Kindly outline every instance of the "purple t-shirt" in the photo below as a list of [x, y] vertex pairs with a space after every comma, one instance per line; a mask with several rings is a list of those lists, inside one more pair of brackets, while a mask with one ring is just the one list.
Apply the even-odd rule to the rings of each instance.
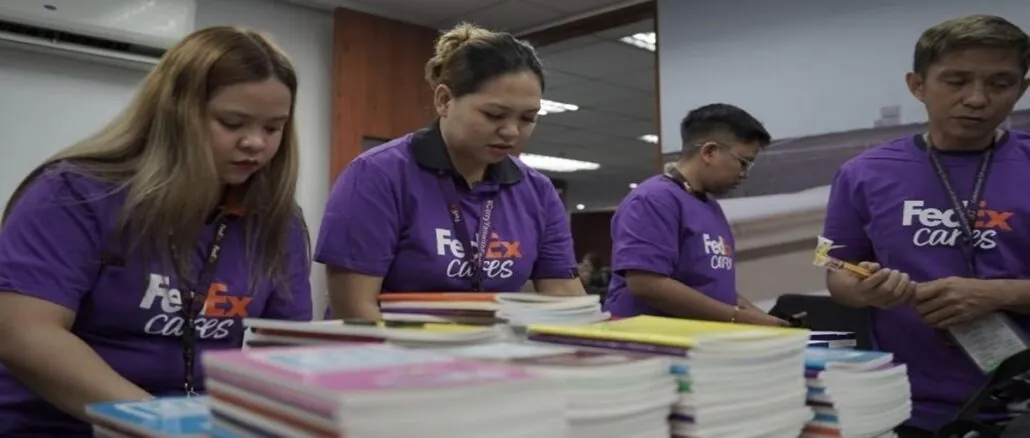
[[726, 304], [736, 305], [738, 298], [736, 287], [733, 238], [730, 225], [718, 202], [710, 196], [697, 196], [686, 191], [682, 184], [664, 176], [655, 176], [642, 183], [623, 200], [614, 214], [611, 227], [613, 252], [612, 265], [613, 274], [605, 304], [606, 310], [618, 317], [629, 317], [644, 314], [648, 315], [669, 316], [661, 310], [648, 305], [632, 294], [627, 287], [624, 273], [629, 270], [645, 271], [669, 277]]
[[[123, 253], [125, 246], [113, 244], [118, 218], [125, 199], [126, 191], [73, 172], [69, 164], [59, 164], [44, 172], [23, 194], [0, 233], [0, 290], [11, 291], [49, 301], [77, 312], [72, 330], [119, 374], [154, 395], [182, 395], [185, 369], [181, 339], [183, 318], [178, 278], [171, 269], [163, 269], [159, 263], [143, 264], [139, 255]], [[244, 253], [244, 219], [229, 222], [219, 259], [206, 296], [202, 314], [196, 319], [198, 357], [205, 350], [241, 348], [243, 336], [242, 318], [255, 317], [310, 321], [312, 313], [307, 244], [303, 226], [294, 226], [288, 250], [289, 291], [279, 290], [269, 282], [252, 291], [248, 265]], [[88, 425], [64, 414], [27, 389], [4, 368], [0, 366], [0, 436], [91, 436]], [[198, 271], [214, 233], [213, 224], [198, 244], [192, 272]], [[202, 368], [197, 360], [198, 390], [203, 388]]]
[[[896, 140], [869, 150], [843, 165], [834, 179], [825, 218], [824, 235], [842, 246], [830, 252], [836, 257], [853, 262], [874, 260], [886, 267], [908, 273], [914, 281], [924, 282], [951, 276], [971, 277], [962, 249], [963, 235], [950, 200], [932, 165], [921, 136], [913, 136]], [[961, 406], [986, 380], [978, 367], [942, 333], [924, 324], [910, 305], [888, 311], [872, 309], [872, 337], [879, 349], [892, 352], [898, 360], [907, 363], [913, 394], [914, 407], [910, 425], [935, 430], [952, 418]], [[1030, 279], [1030, 265], [1025, 262], [1030, 249], [1027, 219], [1030, 215], [1030, 201], [1025, 192], [1030, 183], [1030, 138], [1025, 133], [1011, 132], [1000, 139], [982, 193], [982, 204], [974, 230], [976, 251], [973, 258], [979, 278]], [[938, 156], [960, 201], [970, 199], [983, 153], [943, 152]], [[1010, 314], [1021, 327], [1030, 330], [1030, 316]]]
[[[315, 260], [326, 265], [367, 275], [383, 277], [382, 292], [457, 292], [473, 290], [470, 265], [463, 256], [466, 248], [477, 249], [486, 200], [493, 199], [481, 273], [481, 290], [489, 292], [518, 292], [529, 279], [576, 278], [576, 264], [567, 214], [554, 186], [547, 177], [511, 157], [490, 166], [483, 181], [471, 189], [455, 173], [438, 126], [435, 122], [428, 128], [391, 141], [363, 153], [344, 170], [332, 188], [315, 250]], [[461, 218], [471, 242], [459, 241], [444, 189], [451, 184], [460, 202]]]

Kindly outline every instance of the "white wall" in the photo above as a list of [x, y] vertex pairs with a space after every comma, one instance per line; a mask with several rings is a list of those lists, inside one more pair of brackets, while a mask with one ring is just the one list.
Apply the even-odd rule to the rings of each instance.
[[[28, 171], [48, 156], [100, 127], [126, 104], [144, 74], [138, 72], [45, 55], [24, 53], [0, 49], [0, 162], [0, 202], [6, 203], [12, 191]], [[317, 235], [328, 190], [328, 170], [331, 103], [332, 41], [332, 19], [329, 11], [319, 11], [271, 0], [200, 0], [196, 23], [197, 28], [225, 24], [248, 27], [270, 33], [290, 56], [298, 72], [300, 88], [297, 100], [297, 118], [301, 150], [301, 175], [296, 198], [304, 210], [313, 237]], [[311, 276], [317, 311], [325, 305], [323, 272], [316, 267]]]
[[[901, 105], [902, 123], [926, 121], [922, 106], [907, 92], [903, 75], [911, 69], [913, 46], [924, 29], [944, 20], [977, 13], [1001, 15], [1030, 32], [1030, 2], [1023, 0], [994, 0], [986, 3], [963, 0], [869, 0], [858, 2], [811, 0], [728, 0], [717, 2], [690, 0], [658, 0], [658, 27], [663, 153], [679, 151], [678, 123], [688, 110], [708, 103], [723, 102], [738, 105], [755, 114], [779, 138], [871, 127], [882, 106]], [[1030, 99], [1023, 99], [1019, 108], [1030, 107]]]
[[778, 254], [767, 257], [737, 262], [737, 284], [739, 293], [753, 302], [774, 302], [779, 297], [785, 294], [803, 294], [825, 289], [825, 272], [812, 265], [813, 250], [805, 250]]

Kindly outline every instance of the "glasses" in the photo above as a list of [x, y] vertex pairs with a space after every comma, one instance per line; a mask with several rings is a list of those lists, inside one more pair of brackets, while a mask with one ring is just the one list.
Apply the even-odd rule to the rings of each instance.
[[747, 173], [752, 169], [755, 163], [754, 159], [747, 159], [732, 151], [730, 147], [713, 141], [709, 141], [701, 144], [697, 147], [702, 148], [709, 145], [713, 145], [724, 150], [728, 154], [739, 162], [742, 172]]

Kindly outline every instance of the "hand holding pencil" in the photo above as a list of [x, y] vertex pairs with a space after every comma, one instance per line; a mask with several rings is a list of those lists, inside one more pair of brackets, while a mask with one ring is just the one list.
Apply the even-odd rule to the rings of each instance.
[[913, 300], [916, 289], [916, 282], [912, 281], [907, 274], [891, 269], [882, 267], [874, 262], [862, 262], [858, 264], [849, 263], [830, 256], [829, 251], [834, 247], [832, 240], [819, 236], [813, 263], [830, 271], [848, 273], [856, 279], [854, 287], [855, 295], [861, 297], [867, 305], [883, 309], [891, 309], [895, 307], [908, 304]]

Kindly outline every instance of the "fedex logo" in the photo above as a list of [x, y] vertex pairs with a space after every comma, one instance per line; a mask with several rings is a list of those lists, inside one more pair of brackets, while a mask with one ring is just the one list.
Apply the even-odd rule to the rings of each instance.
[[[964, 241], [959, 214], [953, 208], [943, 209], [926, 206], [925, 200], [907, 200], [903, 203], [901, 223], [903, 227], [916, 227], [912, 240], [914, 245], [918, 247], [953, 246]], [[986, 201], [981, 201], [977, 206], [976, 214], [971, 224], [973, 228], [973, 243], [975, 247], [982, 249], [991, 249], [997, 246], [998, 232], [1005, 232], [1012, 231], [1012, 225], [1013, 212], [1001, 211], [994, 210], [988, 207]]]
[[[506, 241], [500, 238], [497, 233], [491, 233], [484, 252], [481, 267], [486, 278], [509, 278], [513, 274], [512, 269], [516, 259], [523, 258], [519, 240]], [[472, 267], [469, 262], [464, 260], [465, 254], [464, 243], [453, 237], [451, 229], [437, 228], [435, 232], [435, 249], [438, 256], [452, 259], [446, 269], [446, 276], [453, 278], [466, 278], [472, 276]], [[477, 242], [469, 242], [472, 248]]]
[[[230, 296], [227, 284], [214, 282], [210, 286], [205, 296], [201, 311], [195, 321], [196, 332], [199, 339], [222, 339], [227, 337], [236, 322], [235, 318], [246, 318], [249, 314], [248, 307], [253, 297]], [[144, 324], [145, 333], [167, 336], [181, 336], [185, 319], [182, 314], [183, 292], [170, 286], [170, 277], [151, 273], [148, 286], [138, 306], [142, 309], [160, 311]]]
[[449, 256], [457, 258], [464, 258], [464, 247], [462, 242], [452, 237], [451, 231], [447, 229], [436, 228], [435, 233], [436, 253], [440, 256]]
[[714, 238], [707, 233], [702, 233], [702, 240], [705, 254], [710, 255], [710, 264], [713, 269], [718, 269], [729, 270], [733, 269], [733, 250], [731, 246], [724, 237], [720, 236]]

